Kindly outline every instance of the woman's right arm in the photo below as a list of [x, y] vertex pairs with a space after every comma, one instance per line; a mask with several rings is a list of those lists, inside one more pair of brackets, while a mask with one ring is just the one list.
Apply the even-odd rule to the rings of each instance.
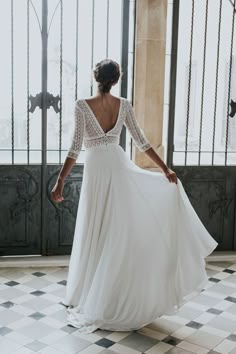
[[129, 131], [137, 147], [141, 152], [145, 152], [154, 163], [159, 167], [170, 182], [173, 182], [177, 184], [177, 177], [174, 171], [173, 171], [169, 168], [155, 151], [152, 147], [145, 135], [143, 131], [140, 127], [135, 116], [134, 110], [132, 105], [127, 99], [127, 109], [125, 121], [125, 125]]
[[168, 167], [160, 157], [155, 151], [153, 148], [151, 148], [144, 152], [149, 156], [149, 157], [163, 172], [169, 181], [177, 184], [178, 181], [176, 173]]

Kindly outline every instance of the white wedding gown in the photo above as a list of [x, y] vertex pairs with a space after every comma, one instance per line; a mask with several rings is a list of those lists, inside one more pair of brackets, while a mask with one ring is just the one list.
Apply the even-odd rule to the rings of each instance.
[[126, 98], [121, 98], [118, 117], [115, 126], [105, 134], [87, 102], [82, 99], [75, 102], [75, 127], [73, 140], [67, 156], [77, 159], [83, 142], [85, 147], [85, 160], [82, 186], [78, 208], [64, 304], [67, 305], [67, 323], [78, 328], [80, 332], [90, 333], [99, 328], [114, 331], [126, 331], [139, 329], [155, 320], [158, 316], [174, 314], [182, 304], [202, 290], [208, 279], [205, 269], [205, 258], [219, 245], [210, 235], [198, 217], [191, 204], [179, 178], [177, 185], [171, 182], [160, 172], [151, 172], [140, 168], [132, 162], [119, 144], [119, 137], [124, 123], [140, 151], [145, 151], [151, 147], [142, 130], [137, 123], [131, 103]]

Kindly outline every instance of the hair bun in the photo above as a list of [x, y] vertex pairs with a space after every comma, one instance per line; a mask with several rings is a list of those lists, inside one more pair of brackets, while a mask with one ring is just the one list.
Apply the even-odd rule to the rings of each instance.
[[119, 79], [120, 75], [120, 71], [119, 64], [116, 62], [110, 59], [104, 59], [95, 65], [94, 74], [95, 79], [98, 83], [98, 88], [104, 93], [105, 93], [109, 92], [113, 84], [117, 82]]

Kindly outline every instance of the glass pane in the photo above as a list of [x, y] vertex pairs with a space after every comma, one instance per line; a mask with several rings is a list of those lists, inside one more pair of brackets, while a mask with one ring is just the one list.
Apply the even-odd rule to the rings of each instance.
[[[42, 40], [40, 31], [42, 16], [42, 1], [38, 0], [7, 1], [0, 0], [0, 46], [5, 49], [1, 54], [0, 77], [0, 93], [1, 97], [0, 108], [1, 119], [0, 124], [1, 133], [0, 142], [0, 151], [13, 148], [15, 158], [12, 162], [12, 153], [7, 152], [1, 153], [1, 162], [9, 157], [8, 163], [41, 163], [42, 135], [42, 112], [34, 98], [41, 93], [41, 80], [47, 80], [48, 92], [54, 96], [60, 96], [61, 112], [57, 113], [53, 108], [47, 109], [47, 135], [48, 163], [55, 163], [62, 162], [71, 143], [74, 124], [74, 103], [77, 98], [89, 96], [98, 89], [92, 75], [92, 69], [96, 62], [108, 56], [121, 64], [122, 16], [122, 0], [91, 0], [85, 1], [69, 0], [61, 2], [57, 0], [48, 0], [48, 76], [43, 76], [41, 71], [42, 63]], [[120, 84], [112, 88], [112, 94], [120, 95]], [[133, 27], [133, 12], [134, 2], [130, 1], [131, 26]], [[129, 56], [129, 69], [132, 73], [133, 52]], [[131, 92], [133, 78], [129, 76], [129, 92]], [[28, 95], [33, 97], [30, 105], [28, 101]], [[28, 104], [33, 111], [28, 113]], [[130, 40], [134, 37], [131, 29]], [[29, 162], [27, 151], [29, 147]], [[129, 44], [130, 51], [133, 43]]]
[[[232, 73], [230, 78], [229, 74], [230, 62], [233, 9], [230, 1], [223, 2], [222, 10], [220, 6], [220, 0], [209, 0], [208, 16], [205, 23], [207, 2], [203, 0], [190, 1], [186, 0], [180, 0], [180, 7], [179, 30], [178, 51], [176, 97], [174, 140], [175, 149], [189, 152], [201, 150], [202, 154], [199, 164], [212, 165], [212, 156], [221, 151], [223, 155], [214, 157], [214, 164], [220, 163], [227, 147], [229, 153], [236, 152], [236, 125], [235, 120], [228, 118], [228, 103], [231, 98], [235, 100], [236, 96], [236, 83], [234, 79], [236, 72], [236, 46], [233, 45]], [[188, 154], [188, 165], [196, 164], [195, 154]], [[228, 145], [226, 142], [227, 120], [228, 122]], [[194, 13], [192, 32], [191, 32], [192, 14]], [[228, 97], [228, 90], [231, 81], [230, 97]], [[191, 35], [192, 33], [192, 54], [191, 50]], [[205, 42], [205, 28], [207, 36]], [[218, 54], [218, 43], [219, 45], [219, 57]], [[231, 164], [234, 159], [230, 158]], [[192, 7], [194, 3], [194, 12]]]
[[[121, 0], [115, 2], [104, 0], [95, 0], [93, 9], [93, 0], [78, 2], [78, 9], [76, 0], [70, 0], [63, 3], [63, 8], [61, 13], [61, 6], [56, 7], [59, 1], [55, 0], [50, 2], [49, 13], [49, 22], [51, 21], [50, 33], [48, 43], [48, 91], [55, 96], [60, 94], [60, 90], [62, 90], [62, 113], [57, 113], [52, 109], [48, 110], [48, 125], [47, 130], [48, 150], [59, 150], [61, 140], [61, 150], [68, 150], [72, 138], [74, 123], [74, 104], [77, 94], [78, 98], [91, 96], [91, 84], [93, 92], [96, 92], [97, 85], [92, 75], [92, 69], [97, 62], [105, 58], [108, 50], [109, 57], [120, 62], [121, 54]], [[48, 163], [59, 163], [59, 154], [55, 152], [48, 152]], [[112, 89], [112, 94], [119, 94], [119, 84]], [[78, 69], [77, 76], [78, 81], [76, 85], [76, 68]], [[78, 37], [76, 34], [76, 29], [78, 25]], [[64, 153], [61, 156], [61, 163], [63, 159]], [[60, 130], [60, 117], [61, 119], [61, 133]], [[51, 22], [52, 14], [55, 14]], [[62, 14], [62, 27], [61, 26], [61, 16]]]
[[[0, 46], [5, 49], [1, 52], [0, 79], [0, 93], [1, 97], [0, 106], [0, 113], [1, 117], [0, 124], [1, 133], [0, 142], [0, 149], [9, 149], [13, 148], [13, 155], [14, 161], [12, 161], [12, 153], [7, 153], [1, 154], [5, 163], [27, 163], [27, 147], [32, 148], [41, 149], [41, 116], [37, 110], [33, 113], [28, 114], [28, 94], [34, 95], [40, 92], [41, 88], [41, 35], [35, 13], [32, 4], [34, 4], [39, 18], [41, 18], [40, 7], [40, 1], [33, 1], [29, 3], [29, 17], [28, 15], [27, 0], [17, 1], [10, 1], [0, 0]], [[8, 155], [9, 161], [5, 160]]]

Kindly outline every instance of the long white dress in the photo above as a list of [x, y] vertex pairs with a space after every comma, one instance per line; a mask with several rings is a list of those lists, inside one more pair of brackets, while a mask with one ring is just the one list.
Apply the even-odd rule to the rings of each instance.
[[160, 172], [150, 172], [139, 167], [133, 163], [118, 143], [123, 123], [127, 127], [139, 151], [147, 151], [151, 146], [137, 122], [132, 105], [127, 99], [121, 97], [119, 113], [116, 124], [112, 129], [105, 133], [86, 101], [82, 99], [75, 101], [75, 127], [73, 140], [67, 156], [77, 159], [83, 142], [85, 147], [85, 159], [83, 180], [78, 208], [65, 297], [63, 302], [67, 307], [67, 323], [78, 328], [80, 332], [90, 333], [99, 328], [114, 331], [125, 331], [136, 330], [150, 323], [160, 316], [174, 314], [182, 304], [202, 290], [208, 279], [205, 269], [205, 258], [219, 245], [210, 235], [198, 217], [191, 204], [179, 178], [177, 185], [171, 182]]

